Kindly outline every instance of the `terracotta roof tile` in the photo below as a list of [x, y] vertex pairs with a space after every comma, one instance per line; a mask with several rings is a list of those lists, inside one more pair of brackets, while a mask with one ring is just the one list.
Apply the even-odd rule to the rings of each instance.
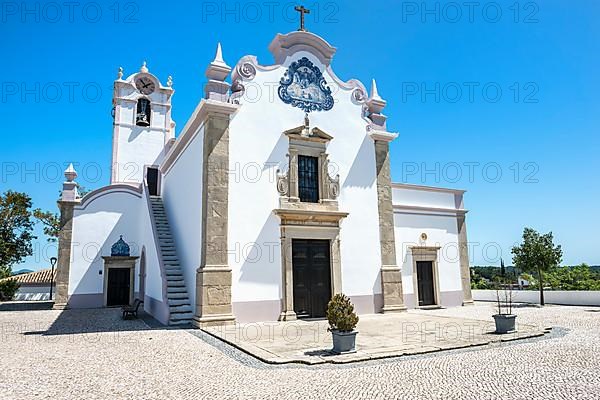
[[[1, 279], [3, 280], [16, 279], [18, 283], [23, 284], [49, 284], [51, 280], [51, 269], [47, 269], [24, 274], [16, 275], [12, 277]], [[56, 278], [56, 268], [54, 271], [54, 281]]]

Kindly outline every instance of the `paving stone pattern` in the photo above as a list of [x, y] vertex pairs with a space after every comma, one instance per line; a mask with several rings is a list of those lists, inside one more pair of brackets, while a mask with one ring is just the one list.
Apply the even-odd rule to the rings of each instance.
[[[526, 306], [516, 308], [520, 321], [542, 327], [555, 326], [550, 335], [535, 339], [503, 343], [491, 346], [341, 365], [267, 365], [197, 330], [163, 328], [140, 320], [120, 321], [119, 310], [45, 310], [0, 312], [0, 398], [5, 399], [185, 399], [298, 399], [391, 399], [599, 399], [600, 392], [600, 308], [548, 306], [542, 309]], [[486, 319], [493, 313], [492, 305], [479, 303], [475, 306], [422, 312], [438, 316]]]

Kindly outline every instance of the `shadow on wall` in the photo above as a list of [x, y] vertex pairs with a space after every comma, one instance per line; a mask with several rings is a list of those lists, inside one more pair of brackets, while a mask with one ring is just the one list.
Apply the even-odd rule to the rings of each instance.
[[288, 168], [289, 161], [286, 155], [288, 154], [288, 137], [282, 134], [273, 148], [265, 163], [263, 167], [263, 172], [275, 166], [283, 172], [287, 170]]
[[383, 307], [383, 297], [381, 279], [381, 273], [378, 273], [374, 284], [372, 294], [373, 292], [373, 309], [375, 313], [380, 313]]
[[[72, 293], [68, 301], [69, 307], [78, 308], [95, 308], [104, 306], [104, 282], [105, 276], [103, 255], [110, 256], [112, 244], [119, 240], [122, 230], [121, 224], [122, 216], [120, 216], [103, 243], [76, 243], [74, 240], [73, 253], [77, 252], [80, 254], [72, 254], [72, 260], [79, 259], [84, 261], [91, 260], [86, 270], [76, 286], [69, 289]], [[124, 239], [131, 247], [131, 255], [138, 255], [139, 249], [139, 244], [132, 242], [124, 235]], [[98, 288], [99, 292], [93, 293], [85, 293], [90, 291], [83, 288], [94, 288]], [[71, 276], [73, 273], [73, 264], [71, 264]], [[136, 274], [134, 272], [134, 288]]]
[[241, 269], [240, 283], [245, 282], [267, 284], [279, 284], [281, 281], [281, 250], [279, 238], [279, 221], [277, 217], [271, 213], [267, 219], [254, 243], [250, 243], [246, 244], [240, 243], [235, 250], [235, 257], [239, 257], [239, 261], [243, 261]]
[[[376, 175], [374, 170], [370, 170], [370, 165], [375, 169], [375, 165], [368, 162], [370, 160], [374, 157], [374, 146], [373, 141], [369, 136], [365, 135], [362, 143], [355, 157], [353, 163], [348, 172], [348, 174], [342, 185], [343, 188], [352, 187], [366, 188], [371, 187], [375, 183]], [[335, 164], [335, 159], [330, 162]]]

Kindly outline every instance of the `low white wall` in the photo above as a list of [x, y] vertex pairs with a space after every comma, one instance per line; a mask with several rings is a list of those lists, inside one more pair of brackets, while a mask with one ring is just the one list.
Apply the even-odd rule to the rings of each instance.
[[[50, 289], [50, 284], [46, 285], [34, 286], [23, 285], [19, 288], [13, 299], [15, 301], [45, 301], [50, 299], [49, 293]], [[54, 284], [53, 291], [53, 298], [56, 293], [56, 287]]]
[[[600, 291], [549, 291], [544, 291], [544, 299], [547, 304], [574, 305], [589, 306], [600, 306]], [[513, 291], [513, 301], [527, 303], [539, 303], [539, 291], [520, 290], [518, 291]], [[496, 290], [472, 290], [474, 300], [479, 301], [496, 301]]]

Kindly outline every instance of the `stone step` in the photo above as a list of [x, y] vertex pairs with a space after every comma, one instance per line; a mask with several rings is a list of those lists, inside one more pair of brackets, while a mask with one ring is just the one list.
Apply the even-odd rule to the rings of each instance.
[[177, 293], [167, 293], [167, 298], [169, 301], [172, 300], [183, 300], [187, 302], [187, 304], [191, 304], [188, 297], [187, 292], [179, 292]]
[[172, 275], [167, 272], [166, 274], [166, 278], [169, 286], [172, 282], [180, 282], [178, 281], [184, 282], [184, 278], [181, 274], [173, 275]]
[[181, 294], [185, 294], [186, 298], [188, 296], [187, 293], [185, 286], [168, 286], [167, 288], [167, 292], [168, 296], [174, 295], [177, 294], [177, 295]]
[[176, 299], [172, 298], [168, 298], [168, 304], [170, 307], [173, 306], [179, 306], [186, 305], [190, 306], [191, 303], [190, 302], [188, 298], [182, 298]]
[[191, 325], [192, 321], [191, 317], [190, 319], [169, 321], [169, 325], [172, 326], [184, 326]]
[[192, 312], [188, 312], [186, 313], [175, 313], [170, 315], [170, 321], [175, 321], [190, 320], [193, 318], [193, 314]]
[[177, 266], [177, 267], [164, 268], [167, 275], [175, 275], [179, 274], [182, 275], [182, 271], [180, 267]]
[[180, 268], [180, 265], [178, 261], [174, 261], [170, 260], [163, 263], [166, 269], [175, 268]]
[[175, 313], [191, 313], [192, 311], [192, 309], [190, 305], [188, 303], [187, 305], [183, 305], [169, 306], [169, 310], [172, 318]]
[[167, 287], [169, 288], [180, 287], [184, 289], [185, 291], [185, 282], [182, 280], [169, 280], [167, 276]]

